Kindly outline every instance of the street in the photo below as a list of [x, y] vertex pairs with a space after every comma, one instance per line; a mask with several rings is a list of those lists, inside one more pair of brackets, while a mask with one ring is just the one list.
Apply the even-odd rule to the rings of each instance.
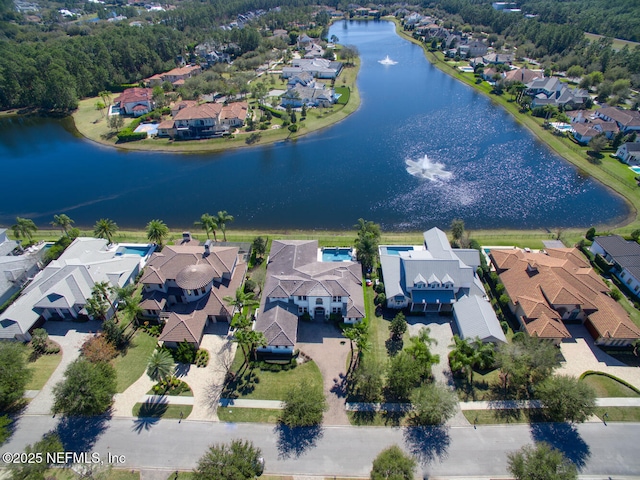
[[50, 416], [24, 415], [18, 422], [17, 429], [10, 441], [1, 448], [1, 452], [21, 452], [27, 444], [37, 441], [45, 432], [57, 428], [68, 451], [99, 453], [102, 460], [120, 463], [114, 466], [134, 469], [191, 470], [209, 445], [237, 438], [250, 440], [262, 449], [266, 464], [266, 473], [291, 474], [368, 476], [374, 458], [382, 449], [397, 443], [419, 459], [425, 478], [441, 476], [506, 475], [506, 454], [534, 441], [546, 440], [577, 464], [581, 474], [603, 476], [640, 476], [640, 456], [637, 451], [640, 440], [640, 425], [636, 423], [587, 423], [575, 427], [567, 424], [524, 424], [469, 427], [435, 427], [419, 429], [371, 427], [342, 427], [332, 426], [290, 432], [271, 425], [259, 424], [231, 424], [210, 422], [145, 419], [54, 418]]

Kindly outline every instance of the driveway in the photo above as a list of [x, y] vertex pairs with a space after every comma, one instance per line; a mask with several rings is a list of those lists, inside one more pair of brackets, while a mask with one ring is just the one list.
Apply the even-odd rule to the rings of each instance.
[[599, 347], [595, 346], [593, 339], [584, 326], [580, 325], [567, 325], [568, 330], [573, 338], [568, 341], [563, 341], [560, 346], [565, 361], [555, 373], [578, 377], [586, 371], [590, 370], [608, 373], [624, 380], [637, 388], [640, 388], [640, 367], [629, 366], [603, 352]]
[[324, 414], [323, 425], [350, 425], [345, 409], [347, 357], [350, 350], [349, 341], [343, 337], [337, 326], [321, 321], [314, 321], [310, 322], [299, 322], [297, 347], [315, 361], [319, 368], [323, 378], [323, 388], [326, 399], [330, 409]]
[[71, 363], [79, 357], [80, 353], [80, 348], [87, 338], [93, 335], [101, 328], [101, 321], [88, 321], [83, 323], [68, 321], [47, 321], [42, 328], [46, 329], [49, 335], [49, 338], [59, 344], [61, 348], [62, 358], [58, 366], [44, 386], [31, 401], [27, 407], [25, 413], [28, 414], [50, 414], [53, 404], [53, 388], [58, 382], [62, 380], [67, 367]]

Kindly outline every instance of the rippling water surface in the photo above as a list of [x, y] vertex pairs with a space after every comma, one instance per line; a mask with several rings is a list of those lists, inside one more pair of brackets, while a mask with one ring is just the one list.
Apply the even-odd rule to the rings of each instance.
[[[32, 217], [39, 225], [47, 225], [55, 213], [67, 212], [81, 226], [91, 225], [100, 217], [110, 217], [122, 227], [140, 227], [153, 218], [162, 218], [170, 227], [189, 228], [202, 213], [226, 210], [237, 218], [232, 227], [257, 228], [350, 228], [360, 216], [381, 223], [385, 229], [422, 229], [434, 226], [447, 227], [453, 218], [463, 218], [469, 228], [529, 228], [562, 226], [586, 226], [622, 218], [628, 211], [623, 201], [555, 155], [490, 100], [431, 66], [419, 47], [399, 38], [389, 22], [339, 22], [330, 28], [343, 44], [356, 44], [363, 60], [358, 82], [362, 100], [361, 108], [341, 123], [292, 142], [219, 154], [197, 155], [120, 152], [72, 136], [61, 121], [36, 119], [6, 120], [0, 123], [0, 161], [4, 170], [0, 201], [0, 224], [10, 225], [17, 215]], [[447, 175], [412, 175], [408, 165], [423, 165], [425, 157]], [[379, 63], [388, 57], [396, 64]]]

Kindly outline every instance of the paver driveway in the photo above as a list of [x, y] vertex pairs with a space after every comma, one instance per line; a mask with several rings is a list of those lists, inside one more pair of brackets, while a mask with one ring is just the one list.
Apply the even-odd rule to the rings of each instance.
[[347, 358], [350, 348], [348, 340], [344, 338], [338, 328], [332, 324], [314, 320], [310, 322], [299, 322], [298, 333], [298, 348], [315, 361], [319, 368], [323, 378], [323, 387], [325, 396], [330, 409], [325, 413], [323, 424], [328, 425], [350, 425], [345, 409], [346, 383]]

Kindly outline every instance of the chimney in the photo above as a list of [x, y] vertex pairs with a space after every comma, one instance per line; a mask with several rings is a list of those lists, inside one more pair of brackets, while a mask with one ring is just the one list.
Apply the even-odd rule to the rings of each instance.
[[185, 231], [182, 235], [182, 243], [187, 243], [191, 241], [192, 239], [191, 235], [189, 231]]
[[210, 253], [210, 247], [212, 243], [212, 240], [209, 239], [208, 238], [204, 244], [204, 255], [205, 257], [209, 255]]

